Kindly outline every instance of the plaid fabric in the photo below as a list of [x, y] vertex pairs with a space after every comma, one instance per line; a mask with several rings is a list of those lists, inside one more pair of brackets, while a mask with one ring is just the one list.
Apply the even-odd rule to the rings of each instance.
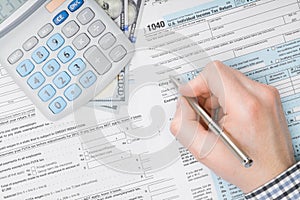
[[281, 174], [271, 181], [262, 186], [254, 191], [250, 193], [245, 195], [246, 200], [247, 199], [254, 200], [299, 200], [300, 198], [300, 162], [298, 162], [287, 170]]

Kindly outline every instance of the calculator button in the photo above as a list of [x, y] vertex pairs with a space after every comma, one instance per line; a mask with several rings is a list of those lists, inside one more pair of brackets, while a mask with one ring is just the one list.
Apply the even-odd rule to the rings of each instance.
[[80, 12], [77, 16], [78, 21], [83, 25], [87, 24], [88, 23], [93, 19], [95, 15], [93, 11], [89, 8], [86, 8]]
[[32, 55], [32, 59], [38, 64], [42, 63], [43, 62], [48, 58], [49, 54], [48, 50], [44, 47], [42, 47], [44, 46], [40, 47], [36, 50], [34, 51]]
[[34, 36], [30, 38], [22, 45], [24, 46], [22, 46], [25, 51], [28, 51], [34, 48], [38, 43], [38, 39]]
[[97, 72], [97, 73], [101, 75], [105, 73], [110, 69], [112, 65], [111, 63], [100, 50], [97, 46], [93, 46], [91, 47], [85, 51], [84, 56], [85, 58], [90, 64]]
[[64, 48], [58, 53], [58, 57], [59, 59], [62, 63], [66, 63], [70, 61], [75, 55], [75, 51], [69, 46], [68, 46]]
[[65, 41], [62, 36], [58, 33], [55, 34], [49, 38], [47, 42], [47, 46], [53, 51], [57, 50], [58, 49], [63, 45]]
[[38, 31], [38, 33], [39, 37], [43, 38], [47, 36], [53, 31], [54, 27], [49, 23], [45, 25]]
[[79, 74], [86, 68], [86, 64], [82, 61], [83, 60], [79, 58], [77, 59], [70, 64], [68, 68], [71, 73], [71, 74], [75, 76]]
[[17, 50], [10, 54], [10, 55], [7, 60], [9, 60], [7, 61], [11, 64], [14, 64], [20, 60], [23, 56], [24, 55], [22, 51], [22, 50], [19, 49]]
[[82, 91], [80, 87], [76, 84], [74, 84], [70, 85], [65, 91], [64, 94], [66, 98], [70, 101], [72, 101], [79, 97], [79, 95], [80, 95]]
[[97, 79], [96, 75], [91, 71], [87, 71], [86, 73], [82, 75], [79, 81], [84, 88], [87, 88], [91, 86]]
[[124, 58], [127, 53], [126, 49], [121, 45], [119, 45], [115, 47], [110, 51], [109, 55], [111, 59], [115, 62], [117, 62], [121, 60], [123, 58]]
[[48, 77], [54, 75], [60, 68], [60, 66], [58, 62], [54, 59], [53, 59], [49, 61], [42, 67], [43, 72], [48, 76]]
[[38, 96], [39, 96], [41, 100], [45, 102], [49, 100], [56, 94], [56, 90], [54, 89], [52, 85], [48, 84], [45, 86], [39, 91]]
[[69, 75], [64, 71], [60, 73], [53, 79], [53, 83], [57, 86], [56, 87], [60, 89], [64, 87], [69, 83], [71, 79]]
[[28, 81], [27, 79], [27, 84], [33, 89], [37, 89], [39, 87], [45, 82], [45, 77], [39, 72], [37, 72], [35, 73], [29, 77]]
[[60, 96], [58, 97], [52, 101], [49, 105], [49, 109], [55, 114], [57, 114], [64, 110], [67, 104], [65, 100], [61, 97]]
[[90, 38], [84, 33], [83, 33], [79, 35], [73, 40], [73, 44], [77, 50], [81, 50], [87, 46], [90, 42]]
[[77, 10], [83, 5], [84, 1], [82, 0], [74, 0], [68, 5], [68, 9], [72, 12], [75, 12]]
[[88, 27], [88, 32], [90, 33], [92, 37], [96, 37], [100, 35], [105, 29], [106, 28], [102, 21], [98, 20], [94, 22]]
[[65, 11], [62, 11], [53, 18], [53, 21], [55, 25], [60, 25], [62, 23], [68, 18], [69, 14], [68, 15], [67, 11], [63, 10]]
[[62, 29], [63, 34], [68, 38], [69, 38], [75, 35], [79, 30], [80, 29], [78, 24], [74, 21], [73, 20], [69, 22], [65, 25], [64, 26]]
[[16, 70], [22, 78], [23, 77], [24, 77], [31, 73], [33, 71], [34, 67], [33, 63], [29, 60], [24, 60], [26, 61], [21, 62], [16, 69]]
[[116, 41], [115, 35], [114, 37], [112, 34], [113, 33], [106, 33], [105, 35], [100, 38], [99, 42], [98, 42], [101, 48], [105, 50], [106, 50], [113, 46]]

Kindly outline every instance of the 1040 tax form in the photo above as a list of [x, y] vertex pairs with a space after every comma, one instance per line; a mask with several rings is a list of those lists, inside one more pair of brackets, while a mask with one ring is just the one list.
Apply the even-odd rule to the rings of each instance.
[[292, 139], [296, 159], [300, 160], [300, 101], [300, 54], [300, 0], [254, 0], [244, 1], [240, 0], [202, 1], [146, 0], [136, 42], [136, 53], [129, 67], [129, 103], [121, 106], [116, 112], [107, 112], [87, 106], [57, 122], [50, 122], [41, 115], [8, 76], [3, 67], [0, 67], [0, 127], [0, 199], [11, 200], [33, 200], [37, 199], [64, 200], [70, 199], [79, 200], [136, 200], [140, 199], [159, 200], [176, 200], [223, 199], [231, 200], [244, 199], [243, 193], [237, 188], [218, 177], [203, 165], [197, 162], [189, 152], [179, 144], [169, 131], [169, 126], [175, 111], [177, 96], [176, 90], [168, 78], [171, 73], [185, 82], [195, 77], [208, 62], [217, 59], [238, 70], [257, 81], [275, 86], [279, 90]]

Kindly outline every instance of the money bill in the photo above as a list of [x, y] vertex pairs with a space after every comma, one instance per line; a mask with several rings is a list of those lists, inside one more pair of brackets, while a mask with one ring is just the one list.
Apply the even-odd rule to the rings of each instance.
[[122, 11], [120, 17], [121, 22], [120, 23], [120, 27], [123, 32], [126, 33], [127, 30], [128, 32], [128, 0], [122, 0]]
[[121, 29], [122, 31], [122, 26], [124, 29], [124, 16], [123, 1], [121, 0], [96, 0], [96, 1], [105, 11], [116, 23]]
[[[119, 105], [127, 103], [128, 99], [129, 84], [128, 83], [128, 75], [129, 71], [128, 67], [124, 67], [123, 69], [115, 79], [99, 94], [90, 101], [89, 106], [92, 106], [96, 108], [100, 108], [116, 110], [118, 109]], [[127, 15], [128, 17], [128, 0], [96, 0], [99, 4], [106, 12], [116, 23], [124, 33], [126, 30], [126, 24], [128, 24]], [[127, 28], [128, 31], [128, 25]]]
[[128, 10], [129, 0], [121, 0], [123, 1], [123, 5], [124, 19], [124, 32], [127, 36], [128, 34], [128, 30], [129, 32], [128, 26], [129, 22], [128, 19], [129, 21], [128, 16]]
[[128, 36], [131, 42], [134, 43], [136, 42], [137, 29], [141, 19], [142, 13], [143, 8], [145, 3], [145, 0], [129, 0], [128, 9], [128, 30], [129, 28]]

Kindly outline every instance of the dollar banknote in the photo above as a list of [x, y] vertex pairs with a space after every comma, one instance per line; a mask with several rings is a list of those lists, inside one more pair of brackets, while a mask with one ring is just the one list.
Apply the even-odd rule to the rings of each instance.
[[[92, 106], [96, 108], [101, 108], [108, 109], [117, 110], [121, 104], [126, 104], [128, 101], [128, 94], [129, 90], [128, 77], [129, 70], [128, 67], [124, 67], [122, 71], [118, 75], [104, 90], [90, 101], [89, 106]], [[116, 23], [125, 34], [126, 30], [128, 33], [128, 10], [129, 0], [96, 0], [98, 3], [106, 12]]]
[[131, 42], [134, 43], [136, 42], [136, 37], [139, 23], [141, 19], [142, 13], [143, 8], [145, 3], [145, 0], [129, 0], [128, 7], [128, 36]]
[[116, 23], [120, 28], [121, 26], [122, 18], [124, 17], [123, 8], [122, 0], [95, 0], [103, 9]]

